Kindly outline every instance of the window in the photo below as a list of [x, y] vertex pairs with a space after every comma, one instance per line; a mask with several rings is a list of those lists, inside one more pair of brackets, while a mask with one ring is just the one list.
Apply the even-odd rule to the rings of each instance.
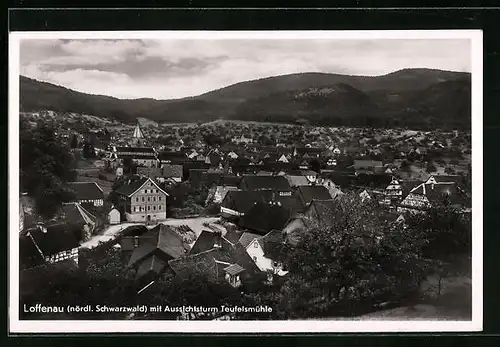
[[257, 248], [258, 246], [258, 242], [254, 242], [254, 248]]
[[144, 192], [146, 195], [148, 193], [148, 189], [145, 189]]
[[162, 209], [162, 205], [158, 205], [158, 210], [161, 210]]
[[153, 202], [156, 202], [156, 197], [153, 197]]
[[257, 257], [255, 256], [253, 256], [254, 263], [255, 262], [257, 261]]
[[156, 209], [156, 205], [153, 205], [153, 209], [155, 212]]
[[147, 206], [147, 210], [150, 211], [151, 210], [151, 206]]
[[139, 200], [139, 197], [136, 197], [136, 202], [140, 201]]
[[158, 193], [158, 189], [156, 189], [155, 192]]
[[143, 196], [142, 198], [142, 202], [146, 201], [145, 200]]
[[150, 197], [148, 195], [147, 200], [149, 203], [150, 201]]
[[162, 199], [162, 196], [159, 196], [159, 201], [163, 200]]

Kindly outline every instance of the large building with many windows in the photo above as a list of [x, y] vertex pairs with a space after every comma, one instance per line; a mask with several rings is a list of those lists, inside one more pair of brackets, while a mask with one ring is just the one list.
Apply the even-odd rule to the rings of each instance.
[[127, 221], [138, 222], [151, 222], [166, 219], [167, 199], [168, 195], [153, 179], [146, 177], [131, 179], [115, 191], [119, 197], [119, 208]]

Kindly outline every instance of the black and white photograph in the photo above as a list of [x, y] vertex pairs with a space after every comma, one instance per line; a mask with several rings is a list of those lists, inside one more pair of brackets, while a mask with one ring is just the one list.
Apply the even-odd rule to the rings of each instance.
[[35, 32], [11, 32], [9, 52], [9, 226], [10, 330], [16, 332], [341, 332], [481, 331], [482, 325], [482, 36], [479, 30], [440, 30], [436, 31], [303, 31]]

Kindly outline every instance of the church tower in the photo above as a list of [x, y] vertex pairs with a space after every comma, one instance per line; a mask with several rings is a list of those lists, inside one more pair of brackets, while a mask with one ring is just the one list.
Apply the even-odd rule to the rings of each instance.
[[137, 147], [142, 147], [146, 145], [146, 139], [140, 125], [139, 121], [137, 120], [133, 135], [132, 142], [132, 146]]

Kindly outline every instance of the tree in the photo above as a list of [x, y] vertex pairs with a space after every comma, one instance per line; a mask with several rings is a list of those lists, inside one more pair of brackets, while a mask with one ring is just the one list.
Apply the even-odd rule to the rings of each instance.
[[436, 172], [437, 170], [437, 169], [432, 163], [428, 163], [426, 168], [426, 172], [429, 173]]
[[72, 134], [70, 142], [70, 148], [74, 149], [78, 148], [78, 139], [76, 134]]
[[96, 157], [94, 146], [91, 143], [87, 142], [83, 145], [83, 157], [86, 158], [92, 158]]
[[444, 171], [447, 174], [451, 175], [455, 174], [455, 170], [451, 167], [446, 167]]
[[[290, 310], [296, 315], [304, 315], [308, 312], [326, 312], [335, 307], [338, 312], [352, 313], [355, 309], [364, 307], [364, 303], [391, 298], [399, 298], [414, 292], [424, 278], [427, 262], [422, 256], [422, 241], [418, 232], [409, 233], [406, 229], [389, 224], [380, 218], [381, 214], [377, 205], [372, 202], [363, 202], [356, 194], [346, 194], [335, 200], [333, 207], [326, 213], [331, 216], [329, 224], [317, 224], [302, 234], [296, 242], [285, 242], [281, 247], [282, 260], [290, 272], [289, 282], [284, 285]], [[294, 297], [292, 293], [305, 293]]]
[[66, 182], [73, 181], [76, 177], [76, 164], [74, 156], [69, 152], [67, 146], [55, 137], [55, 129], [42, 123], [37, 124], [34, 128], [25, 123], [21, 123], [20, 136], [20, 169], [21, 189], [34, 198], [37, 210], [44, 218], [51, 218], [63, 202], [72, 200], [72, 193], [65, 186]]

